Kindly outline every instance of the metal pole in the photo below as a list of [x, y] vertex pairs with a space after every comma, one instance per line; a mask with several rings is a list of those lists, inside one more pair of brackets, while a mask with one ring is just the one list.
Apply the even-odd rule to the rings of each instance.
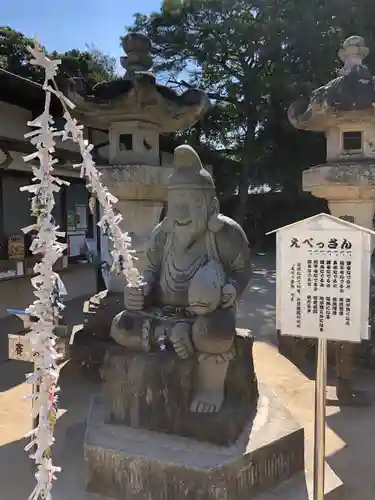
[[318, 339], [317, 366], [316, 375], [315, 396], [314, 435], [314, 493], [313, 500], [324, 500], [325, 472], [325, 436], [326, 414], [326, 390], [327, 368], [327, 339]]

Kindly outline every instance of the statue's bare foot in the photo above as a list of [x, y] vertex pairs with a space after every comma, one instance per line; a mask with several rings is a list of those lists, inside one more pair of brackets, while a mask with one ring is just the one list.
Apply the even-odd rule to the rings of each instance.
[[218, 412], [221, 408], [224, 401], [224, 390], [227, 371], [229, 364], [229, 357], [226, 358], [222, 356], [212, 355], [199, 355], [198, 382], [195, 395], [193, 398], [190, 408], [191, 412], [212, 414]]
[[192, 402], [190, 407], [190, 411], [196, 413], [206, 413], [208, 414], [217, 413], [220, 409], [224, 401], [224, 390], [218, 390], [216, 391], [207, 391], [204, 393], [198, 393], [194, 398]]

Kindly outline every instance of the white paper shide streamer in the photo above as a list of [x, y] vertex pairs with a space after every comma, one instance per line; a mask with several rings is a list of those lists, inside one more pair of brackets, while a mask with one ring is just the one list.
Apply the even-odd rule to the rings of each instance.
[[32, 214], [36, 219], [36, 223], [22, 230], [26, 233], [34, 230], [36, 234], [30, 248], [33, 254], [41, 256], [41, 260], [34, 267], [35, 277], [31, 279], [36, 300], [26, 311], [39, 319], [33, 324], [27, 336], [33, 350], [35, 372], [27, 376], [27, 383], [37, 386], [41, 389], [33, 394], [33, 406], [34, 418], [38, 417], [38, 426], [28, 434], [32, 439], [25, 451], [33, 450], [31, 457], [37, 465], [36, 479], [37, 483], [28, 500], [51, 499], [50, 493], [55, 472], [60, 470], [51, 463], [51, 447], [54, 441], [53, 432], [56, 419], [56, 398], [58, 375], [57, 360], [59, 356], [55, 348], [54, 328], [62, 307], [56, 293], [58, 276], [53, 270], [53, 266], [67, 246], [58, 241], [58, 237], [64, 235], [55, 224], [52, 215], [54, 204], [54, 194], [59, 191], [62, 181], [53, 175], [53, 166], [56, 161], [52, 156], [55, 146], [55, 137], [59, 134], [53, 127], [53, 120], [50, 114], [51, 93], [48, 87], [48, 81], [56, 74], [59, 61], [42, 61], [37, 43], [34, 49], [29, 49], [34, 58], [30, 63], [43, 66], [45, 70], [45, 105], [43, 114], [27, 124], [35, 129], [25, 135], [35, 147], [36, 151], [24, 158], [25, 162], [39, 160], [39, 166], [32, 166], [33, 184], [20, 189], [32, 193]]
[[[61, 470], [52, 464], [51, 455], [51, 447], [54, 441], [53, 433], [56, 420], [56, 411], [58, 372], [57, 360], [59, 356], [55, 348], [56, 338], [54, 334], [54, 327], [62, 309], [57, 290], [59, 277], [53, 270], [53, 265], [62, 255], [67, 246], [57, 240], [65, 235], [55, 224], [52, 213], [55, 202], [54, 195], [60, 188], [63, 183], [68, 184], [53, 175], [53, 165], [58, 161], [52, 157], [55, 150], [55, 138], [70, 139], [79, 145], [83, 163], [75, 166], [81, 168], [81, 177], [86, 177], [88, 182], [87, 187], [96, 197], [103, 209], [103, 216], [98, 224], [110, 238], [112, 242], [113, 269], [125, 275], [129, 284], [140, 285], [141, 279], [134, 266], [130, 238], [127, 233], [122, 233], [119, 224], [122, 218], [121, 214], [116, 214], [113, 207], [117, 200], [100, 181], [101, 175], [96, 168], [91, 153], [93, 146], [83, 139], [83, 128], [71, 116], [68, 109], [75, 107], [58, 89], [54, 79], [61, 61], [48, 59], [35, 41], [35, 46], [29, 50], [33, 57], [31, 64], [41, 67], [45, 73], [43, 88], [45, 92], [45, 105], [43, 113], [36, 119], [27, 124], [35, 129], [25, 135], [37, 150], [24, 158], [24, 162], [39, 161], [39, 165], [31, 167], [34, 175], [33, 184], [20, 189], [32, 193], [32, 215], [36, 217], [36, 223], [22, 230], [26, 233], [32, 231], [37, 234], [30, 247], [32, 253], [39, 256], [40, 260], [34, 267], [35, 277], [31, 279], [36, 299], [26, 312], [38, 318], [27, 335], [33, 350], [35, 371], [26, 378], [28, 383], [39, 387], [39, 392], [32, 394], [34, 418], [38, 417], [38, 426], [27, 435], [32, 438], [25, 450], [32, 451], [31, 458], [36, 461], [37, 469], [36, 475], [37, 483], [28, 500], [51, 500], [51, 490], [55, 472]], [[66, 123], [63, 131], [56, 130], [50, 111], [51, 98], [53, 94], [59, 99], [65, 111], [64, 116]]]
[[[72, 118], [68, 110], [67, 103], [72, 109], [74, 105], [65, 99], [61, 101], [65, 110], [64, 117], [66, 121], [62, 138], [64, 140], [70, 139], [79, 145], [83, 162], [73, 167], [80, 168], [80, 176], [87, 179], [87, 187], [96, 197], [103, 210], [103, 214], [98, 224], [104, 233], [108, 235], [112, 243], [112, 270], [124, 274], [128, 282], [134, 285], [140, 284], [142, 280], [137, 270], [134, 266], [133, 250], [131, 247], [131, 239], [127, 232], [121, 232], [120, 223], [123, 218], [121, 214], [114, 211], [114, 206], [118, 201], [101, 182], [101, 174], [95, 166], [91, 153], [94, 146], [88, 143], [83, 136], [83, 126], [78, 124], [76, 119]], [[61, 93], [57, 91], [57, 95], [61, 97]]]

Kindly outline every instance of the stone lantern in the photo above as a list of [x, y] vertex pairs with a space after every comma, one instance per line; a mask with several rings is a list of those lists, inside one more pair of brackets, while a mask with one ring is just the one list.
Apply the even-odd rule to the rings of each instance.
[[[326, 199], [332, 215], [373, 230], [373, 219], [375, 208], [375, 80], [363, 62], [369, 51], [361, 37], [353, 36], [345, 40], [338, 54], [344, 65], [340, 71], [338, 77], [313, 92], [309, 101], [297, 101], [288, 110], [289, 121], [298, 129], [320, 132], [324, 132], [326, 137], [326, 163], [307, 169], [303, 174], [303, 189], [317, 197]], [[338, 366], [337, 394], [339, 399], [350, 402], [356, 401], [355, 394], [350, 387], [352, 359], [352, 346], [341, 344], [338, 348], [337, 362]]]
[[[71, 79], [67, 96], [76, 104], [76, 117], [88, 127], [108, 130], [109, 147], [107, 165], [97, 165], [110, 192], [118, 198], [117, 208], [123, 217], [123, 229], [129, 233], [138, 258], [136, 265], [142, 272], [143, 264], [143, 255], [153, 228], [158, 223], [166, 197], [165, 182], [171, 171], [171, 165], [162, 165], [159, 143], [160, 135], [184, 129], [197, 122], [209, 106], [209, 100], [203, 92], [198, 90], [189, 90], [181, 95], [163, 85], [158, 84], [152, 71], [151, 43], [148, 37], [140, 33], [130, 33], [124, 38], [122, 46], [127, 56], [121, 57], [121, 64], [126, 70], [124, 77], [113, 81], [98, 84], [91, 88], [81, 79]], [[123, 281], [114, 277], [111, 281], [111, 291], [119, 291], [123, 289]], [[102, 246], [102, 253], [106, 254], [106, 239]]]

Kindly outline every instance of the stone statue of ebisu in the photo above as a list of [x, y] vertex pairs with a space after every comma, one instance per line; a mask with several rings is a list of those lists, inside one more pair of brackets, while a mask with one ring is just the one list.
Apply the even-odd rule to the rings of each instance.
[[236, 303], [248, 285], [251, 275], [250, 251], [245, 233], [235, 221], [219, 213], [219, 204], [215, 194], [215, 183], [208, 171], [203, 168], [199, 156], [190, 146], [183, 145], [176, 148], [174, 154], [174, 169], [168, 180], [168, 206], [166, 218], [156, 226], [152, 234], [147, 254], [147, 266], [143, 274], [143, 279], [139, 286], [126, 285], [124, 294], [125, 310], [114, 318], [111, 329], [111, 337], [119, 344], [131, 350], [173, 350], [183, 360], [196, 355], [199, 367], [195, 391], [190, 408], [190, 412], [214, 413], [219, 411], [224, 401], [224, 385], [230, 359], [235, 356], [236, 316]]

